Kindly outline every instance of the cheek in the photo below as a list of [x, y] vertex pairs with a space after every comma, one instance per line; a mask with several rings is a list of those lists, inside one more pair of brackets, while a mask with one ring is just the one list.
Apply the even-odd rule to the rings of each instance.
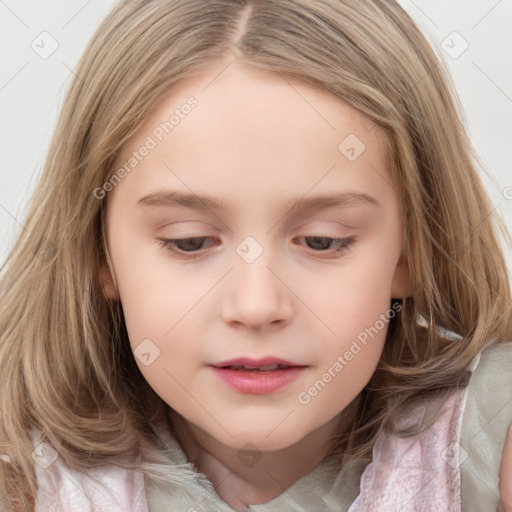
[[395, 317], [396, 311], [390, 307], [389, 279], [383, 279], [380, 271], [370, 271], [367, 265], [363, 267], [360, 274], [355, 270], [346, 276], [340, 277], [336, 287], [331, 284], [329, 297], [325, 298], [325, 309], [319, 309], [325, 322], [330, 328], [331, 334], [320, 338], [321, 349], [314, 374], [298, 395], [298, 402], [305, 408], [304, 413], [313, 417], [317, 417], [318, 421], [325, 421], [346, 407], [365, 387], [374, 373], [380, 359], [384, 346], [390, 320]]
[[386, 254], [382, 249], [381, 244], [369, 244], [349, 254], [329, 271], [311, 271], [295, 281], [301, 285], [296, 288], [297, 293], [310, 308], [313, 312], [317, 314], [331, 330], [344, 339], [354, 337], [362, 330], [372, 325], [390, 308], [392, 279], [398, 257], [390, 251]]
[[146, 239], [133, 233], [123, 232], [123, 227], [113, 234], [111, 255], [116, 271], [116, 276], [127, 329], [132, 343], [135, 346], [145, 338], [165, 339], [166, 335], [177, 326], [190, 309], [207, 291], [211, 284], [197, 278], [197, 273], [189, 266], [187, 270], [182, 266], [171, 264], [165, 249], [160, 246], [157, 241]]
[[184, 414], [195, 407], [186, 390], [194, 388], [197, 375], [203, 364], [202, 337], [196, 323], [192, 321], [194, 313], [190, 308], [198, 299], [190, 300], [179, 293], [175, 295], [171, 293], [163, 294], [157, 293], [132, 295], [127, 290], [127, 297], [123, 308], [128, 336], [135, 360], [143, 376], [150, 386], [167, 404]]
[[[331, 335], [323, 336], [321, 354], [316, 374], [318, 385], [322, 390], [321, 394], [313, 387], [311, 391], [319, 408], [323, 407], [331, 411], [345, 407], [365, 386], [373, 374], [381, 356], [390, 320], [395, 317], [396, 311], [391, 308], [391, 287], [392, 277], [398, 256], [390, 251], [385, 252], [380, 244], [370, 245], [347, 257], [335, 272], [325, 277], [325, 282], [317, 283], [314, 296], [310, 295], [312, 301], [316, 300], [315, 307], [324, 322], [329, 328]], [[308, 390], [306, 394], [306, 401], [310, 396]], [[325, 384], [325, 393], [322, 388]]]

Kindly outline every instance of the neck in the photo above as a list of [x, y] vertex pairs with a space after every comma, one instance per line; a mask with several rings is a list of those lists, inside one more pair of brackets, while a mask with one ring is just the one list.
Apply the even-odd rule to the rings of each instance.
[[344, 411], [325, 424], [308, 434], [297, 443], [278, 450], [263, 452], [239, 449], [224, 445], [188, 421], [173, 410], [169, 409], [173, 433], [181, 445], [189, 461], [193, 463], [198, 471], [206, 475], [211, 482], [220, 498], [236, 510], [245, 510], [248, 505], [263, 503], [275, 498], [321, 463], [332, 451], [335, 446], [337, 435], [345, 431], [352, 420], [359, 404], [358, 396]]

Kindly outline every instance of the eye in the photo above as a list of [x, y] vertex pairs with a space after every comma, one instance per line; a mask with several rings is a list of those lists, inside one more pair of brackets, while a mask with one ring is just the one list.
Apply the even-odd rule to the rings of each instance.
[[159, 238], [160, 244], [170, 252], [174, 254], [181, 255], [185, 257], [193, 257], [197, 256], [196, 252], [204, 248], [203, 244], [205, 240], [206, 240], [212, 237], [188, 237], [190, 238], [172, 239]]
[[[204, 242], [213, 237], [189, 237], [187, 238], [173, 239], [157, 238], [161, 245], [174, 255], [181, 256], [187, 258], [193, 258], [199, 256], [198, 251], [205, 249]], [[336, 238], [315, 236], [298, 237], [307, 241], [307, 245], [316, 252], [323, 253], [327, 255], [336, 255], [348, 249], [355, 241], [355, 237], [341, 238]]]
[[325, 253], [331, 255], [336, 255], [348, 249], [355, 241], [355, 237], [340, 238], [336, 238], [317, 236], [305, 236], [298, 239], [303, 239], [307, 241], [307, 245], [316, 252]]

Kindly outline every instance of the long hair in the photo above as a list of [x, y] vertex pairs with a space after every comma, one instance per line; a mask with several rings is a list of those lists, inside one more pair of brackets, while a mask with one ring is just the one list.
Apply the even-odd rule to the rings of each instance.
[[[382, 131], [392, 164], [393, 180], [399, 197], [404, 228], [404, 252], [411, 280], [411, 290], [389, 328], [381, 361], [365, 390], [361, 408], [346, 436], [339, 439], [346, 461], [369, 457], [377, 435], [391, 423], [396, 407], [446, 387], [464, 385], [467, 365], [486, 346], [512, 339], [512, 305], [509, 279], [498, 235], [507, 233], [487, 197], [477, 172], [478, 164], [463, 126], [461, 108], [445, 68], [411, 18], [394, 0], [292, 0], [132, 0], [119, 2], [96, 31], [75, 71], [51, 142], [43, 172], [32, 197], [24, 226], [1, 271], [0, 368], [0, 494], [7, 505], [28, 512], [36, 490], [31, 432], [37, 430], [55, 449], [65, 464], [82, 472], [109, 462], [169, 479], [172, 475], [156, 426], [166, 405], [144, 380], [131, 352], [120, 303], [107, 300], [98, 272], [106, 256], [102, 234], [104, 203], [92, 193], [113, 175], [118, 156], [170, 87], [186, 76], [236, 59], [332, 93], [365, 115]], [[460, 339], [449, 342], [438, 333], [440, 328], [458, 333]]]

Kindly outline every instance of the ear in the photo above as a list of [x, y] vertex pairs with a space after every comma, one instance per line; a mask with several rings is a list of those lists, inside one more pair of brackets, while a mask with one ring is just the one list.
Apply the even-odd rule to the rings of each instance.
[[410, 294], [411, 290], [411, 285], [410, 272], [407, 260], [403, 251], [402, 251], [396, 267], [391, 286], [391, 298], [401, 299], [406, 297]]
[[108, 266], [106, 260], [102, 260], [100, 267], [100, 280], [106, 295], [110, 300], [118, 301], [120, 298], [117, 288], [112, 277], [112, 275]]

